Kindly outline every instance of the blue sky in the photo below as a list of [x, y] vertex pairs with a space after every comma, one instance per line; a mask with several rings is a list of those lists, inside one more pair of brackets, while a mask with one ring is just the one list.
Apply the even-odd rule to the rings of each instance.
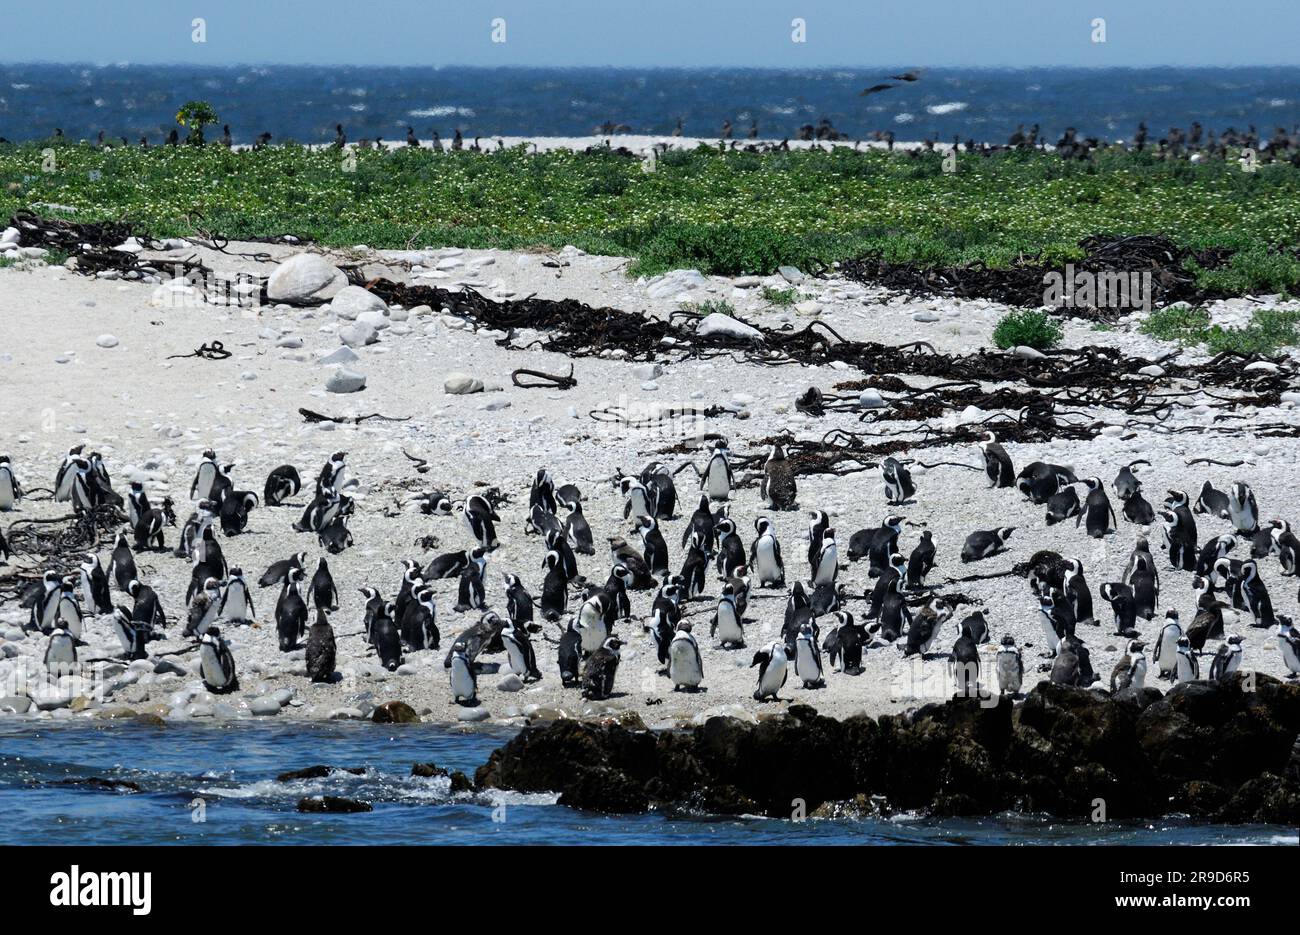
[[[21, 1], [4, 8], [0, 62], [179, 63], [225, 65], [244, 63], [391, 65], [494, 65], [678, 67], [745, 66], [789, 68], [891, 64], [1003, 66], [1300, 65], [1300, 0], [1249, 0], [1238, 5], [1217, 0], [716, 0], [214, 0], [66, 0], [43, 4]], [[1091, 42], [1091, 21], [1098, 16], [1106, 20], [1107, 42]], [[498, 16], [506, 21], [506, 43], [491, 42], [491, 21]], [[206, 19], [207, 42], [191, 42], [191, 20]], [[791, 20], [805, 20], [807, 42], [791, 42]]]

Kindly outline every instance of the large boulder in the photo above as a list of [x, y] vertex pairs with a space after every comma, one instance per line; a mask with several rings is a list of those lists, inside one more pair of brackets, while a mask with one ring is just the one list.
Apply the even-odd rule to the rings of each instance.
[[336, 296], [348, 284], [345, 274], [318, 254], [302, 252], [279, 264], [268, 280], [267, 295], [271, 301], [293, 304], [319, 304]]

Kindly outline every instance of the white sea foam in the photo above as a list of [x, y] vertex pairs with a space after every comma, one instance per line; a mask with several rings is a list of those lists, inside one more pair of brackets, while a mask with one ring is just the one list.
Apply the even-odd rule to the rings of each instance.
[[408, 115], [412, 117], [441, 117], [454, 115], [456, 116], [471, 117], [475, 116], [475, 111], [471, 108], [446, 105], [441, 105], [428, 108], [408, 111]]
[[944, 115], [965, 110], [968, 106], [968, 102], [950, 102], [939, 104], [926, 106], [927, 113], [934, 115]]

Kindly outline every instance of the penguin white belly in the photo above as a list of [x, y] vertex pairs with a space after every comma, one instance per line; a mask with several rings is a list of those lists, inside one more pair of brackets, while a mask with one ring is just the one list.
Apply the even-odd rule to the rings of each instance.
[[60, 600], [57, 619], [57, 624], [67, 631], [74, 640], [80, 640], [82, 635], [82, 623], [81, 616], [74, 602], [69, 599]]
[[508, 659], [508, 664], [511, 672], [522, 677], [528, 674], [526, 659], [521, 647], [515, 642], [511, 640], [504, 640], [507, 651]]
[[209, 499], [210, 493], [217, 474], [216, 467], [212, 462], [204, 462], [198, 469], [197, 481], [193, 497], [197, 500]]
[[644, 490], [633, 490], [629, 496], [629, 514], [628, 518], [635, 520], [644, 517], [648, 517], [652, 516]]
[[760, 681], [760, 691], [763, 696], [775, 696], [784, 683], [787, 660], [782, 652], [774, 655]]
[[1284, 664], [1289, 671], [1293, 672], [1300, 672], [1300, 655], [1298, 655], [1290, 642], [1279, 635], [1278, 641]]
[[222, 613], [225, 619], [234, 622], [242, 622], [251, 620], [246, 592], [241, 588], [237, 588], [228, 594]]
[[829, 584], [834, 582], [836, 576], [837, 554], [836, 549], [824, 550], [820, 557], [816, 574], [814, 578], [814, 585]]
[[215, 647], [208, 644], [202, 644], [200, 650], [200, 667], [203, 680], [215, 688], [221, 688], [225, 686], [227, 679], [220, 663], [220, 659]]
[[15, 492], [12, 484], [12, 480], [8, 472], [0, 472], [0, 511], [9, 511], [13, 509], [16, 501]]
[[822, 672], [818, 654], [814, 652], [812, 644], [806, 640], [800, 639], [797, 643], [795, 665], [796, 676], [807, 683], [814, 683], [822, 680]]
[[1040, 613], [1040, 619], [1044, 633], [1045, 639], [1050, 649], [1054, 653], [1058, 650], [1060, 639], [1051, 620], [1047, 616]]
[[134, 627], [115, 618], [114, 623], [115, 632], [120, 643], [123, 654], [130, 654], [134, 645]]
[[1177, 641], [1179, 634], [1171, 630], [1171, 635], [1161, 634], [1161, 651], [1158, 665], [1161, 674], [1170, 674], [1176, 672], [1178, 663]]
[[1181, 653], [1178, 656], [1176, 667], [1176, 677], [1178, 682], [1182, 682], [1195, 680], [1197, 676], [1193, 668], [1190, 658]]
[[719, 500], [728, 499], [730, 491], [730, 483], [727, 470], [723, 462], [719, 460], [715, 460], [709, 465], [706, 482], [706, 490], [710, 499]]
[[782, 577], [781, 570], [776, 560], [772, 539], [765, 537], [759, 540], [756, 552], [757, 571], [760, 584], [779, 581]]
[[1147, 672], [1147, 663], [1144, 657], [1137, 661], [1132, 667], [1130, 687], [1134, 692], [1140, 693], [1144, 688], [1144, 683]]
[[740, 644], [744, 642], [744, 631], [736, 614], [734, 606], [728, 602], [720, 602], [717, 609], [717, 624], [716, 635], [723, 644]]
[[462, 658], [453, 657], [450, 678], [453, 701], [460, 702], [469, 702], [476, 699], [476, 691], [473, 677], [466, 662]]
[[585, 606], [580, 613], [578, 628], [581, 636], [582, 649], [584, 653], [593, 653], [601, 647], [607, 637], [607, 628], [603, 617]]
[[703, 677], [702, 668], [699, 663], [697, 649], [689, 640], [674, 640], [669, 646], [669, 676], [675, 687], [681, 686], [693, 688], [699, 686]]

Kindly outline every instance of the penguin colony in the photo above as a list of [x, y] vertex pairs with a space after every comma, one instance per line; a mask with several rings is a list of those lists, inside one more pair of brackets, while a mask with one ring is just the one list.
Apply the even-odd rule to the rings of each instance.
[[[507, 672], [526, 685], [553, 678], [582, 699], [601, 701], [627, 693], [707, 692], [710, 659], [751, 669], [755, 702], [785, 700], [864, 673], [864, 656], [947, 659], [949, 693], [1021, 695], [1041, 672], [1056, 683], [1134, 694], [1153, 683], [1226, 678], [1241, 667], [1245, 631], [1259, 630], [1277, 646], [1283, 677], [1300, 678], [1300, 633], [1261, 578], [1265, 565], [1293, 577], [1300, 566], [1300, 545], [1287, 520], [1262, 514], [1249, 484], [1238, 481], [1219, 491], [1207, 480], [1195, 496], [1174, 488], [1148, 502], [1135, 463], [1119, 466], [1113, 480], [1076, 476], [1072, 467], [1036, 461], [1017, 468], [990, 432], [977, 447], [987, 487], [1045, 508], [1045, 526], [1062, 526], [1060, 553], [1065, 557], [1127, 525], [1159, 531], [1154, 543], [1138, 531], [1121, 576], [1094, 586], [1080, 557], [1034, 568], [1023, 597], [1037, 611], [1042, 638], [1022, 644], [1000, 628], [999, 607], [958, 609], [940, 593], [936, 565], [954, 573], [1009, 551], [1015, 526], [962, 531], [913, 527], [901, 512], [925, 496], [903, 460], [886, 457], [880, 468], [885, 493], [880, 524], [842, 535], [825, 511], [803, 508], [807, 540], [781, 546], [775, 518], [800, 509], [795, 473], [780, 445], [771, 446], [757, 488], [762, 513], [744, 530], [730, 514], [736, 500], [756, 493], [737, 486], [727, 442], [717, 440], [699, 474], [699, 490], [679, 491], [673, 470], [659, 461], [611, 481], [622, 503], [622, 517], [599, 516], [597, 535], [584, 512], [584, 491], [538, 467], [530, 481], [527, 503], [506, 507], [481, 494], [428, 490], [413, 501], [445, 540], [461, 545], [422, 562], [410, 557], [368, 580], [342, 583], [364, 600], [364, 615], [334, 633], [341, 592], [328, 561], [355, 546], [349, 526], [355, 510], [346, 452], [335, 452], [306, 486], [292, 464], [272, 469], [258, 492], [237, 488], [234, 464], [204, 450], [189, 489], [191, 506], [183, 523], [171, 498], [152, 500], [140, 482], [119, 495], [101, 455], [73, 447], [55, 470], [51, 491], [77, 513], [111, 504], [127, 518], [107, 556], [88, 551], [77, 569], [48, 569], [23, 597], [27, 629], [47, 640], [43, 660], [51, 674], [75, 671], [93, 629], [116, 640], [120, 660], [147, 659], [156, 640], [186, 641], [208, 691], [238, 691], [240, 664], [225, 634], [238, 627], [272, 628], [281, 653], [304, 651], [306, 676], [315, 684], [337, 681], [341, 640], [353, 654], [355, 640], [389, 672], [420, 652], [437, 654], [454, 704], [475, 707], [483, 672]], [[261, 519], [290, 526], [310, 547], [248, 574], [237, 560], [238, 539]], [[500, 529], [512, 523], [546, 545], [540, 568], [490, 568]], [[183, 561], [191, 569], [184, 607], [165, 608], [140, 565]], [[14, 463], [0, 455], [0, 511], [19, 510], [25, 495]], [[1176, 608], [1161, 602], [1161, 581], [1187, 575], [1196, 606]], [[649, 685], [619, 671], [629, 643], [655, 662]], [[761, 599], [785, 603], [779, 627], [757, 627], [748, 612]], [[1093, 668], [1092, 655], [1105, 640], [1119, 643], [1120, 658], [1107, 680]], [[840, 575], [858, 563], [866, 566], [866, 589], [848, 587]], [[455, 581], [455, 603], [440, 607], [436, 582]]]

